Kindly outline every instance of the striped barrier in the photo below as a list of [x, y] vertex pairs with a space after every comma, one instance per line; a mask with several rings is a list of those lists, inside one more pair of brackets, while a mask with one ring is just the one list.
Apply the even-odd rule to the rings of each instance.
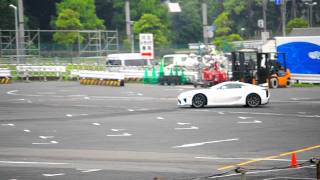
[[57, 78], [61, 80], [62, 80], [63, 74], [66, 73], [66, 66], [37, 66], [25, 65], [23, 66], [17, 66], [16, 68], [18, 76], [18, 77], [22, 78], [26, 78], [27, 81], [29, 81], [29, 78], [36, 79], [36, 78], [41, 79], [43, 78], [44, 82], [45, 80], [46, 82], [47, 78]]
[[125, 82], [125, 79], [123, 74], [119, 73], [113, 73], [101, 71], [78, 71], [77, 73], [79, 74], [80, 80], [80, 84], [85, 85], [90, 85], [109, 86], [118, 86], [116, 87], [124, 86]]
[[4, 77], [0, 77], [0, 84], [10, 84], [11, 82], [11, 78]]
[[10, 70], [6, 68], [0, 68], [0, 84], [10, 84], [11, 82], [11, 70]]

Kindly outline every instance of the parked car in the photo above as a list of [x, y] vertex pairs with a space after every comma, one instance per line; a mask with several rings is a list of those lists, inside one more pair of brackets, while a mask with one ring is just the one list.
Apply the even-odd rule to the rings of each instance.
[[268, 87], [264, 87], [246, 83], [230, 81], [224, 82], [211, 87], [212, 88], [192, 90], [181, 93], [178, 97], [178, 106], [191, 106], [196, 108], [200, 108], [206, 106], [229, 106], [242, 105], [252, 107], [256, 107], [260, 105], [268, 104], [270, 97], [270, 93]]

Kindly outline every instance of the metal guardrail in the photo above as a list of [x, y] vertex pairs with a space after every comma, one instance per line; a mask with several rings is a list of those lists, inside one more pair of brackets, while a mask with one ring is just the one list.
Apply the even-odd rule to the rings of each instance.
[[291, 80], [296, 83], [320, 83], [320, 74], [291, 74]]

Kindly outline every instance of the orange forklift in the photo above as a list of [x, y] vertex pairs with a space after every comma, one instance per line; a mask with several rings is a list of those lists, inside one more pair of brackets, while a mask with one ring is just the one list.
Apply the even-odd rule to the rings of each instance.
[[[232, 63], [232, 80], [244, 82], [253, 84], [257, 85], [261, 84], [268, 83], [270, 88], [286, 87], [290, 86], [290, 82], [291, 74], [289, 70], [286, 66], [286, 58], [285, 53], [264, 53], [260, 52], [256, 49], [244, 49], [232, 52], [231, 65]], [[278, 60], [279, 55], [281, 56], [283, 61], [283, 67]]]

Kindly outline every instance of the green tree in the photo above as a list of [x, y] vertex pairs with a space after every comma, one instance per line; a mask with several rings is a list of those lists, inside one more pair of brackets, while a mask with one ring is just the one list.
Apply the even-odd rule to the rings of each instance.
[[286, 32], [286, 33], [290, 33], [291, 32], [293, 28], [303, 28], [308, 27], [308, 22], [301, 18], [297, 18], [290, 20], [287, 25]]
[[84, 29], [104, 29], [104, 22], [96, 16], [94, 0], [63, 0], [63, 1], [57, 4], [57, 11], [58, 17], [60, 13], [61, 13], [66, 9], [70, 9], [79, 14], [80, 23], [81, 23]]
[[233, 49], [233, 45], [232, 42], [242, 40], [241, 36], [238, 34], [232, 33], [232, 29], [231, 28], [233, 23], [232, 22], [229, 18], [229, 13], [225, 12], [223, 12], [215, 19], [214, 24], [216, 27], [216, 36], [213, 42], [218, 48], [219, 49], [225, 51], [230, 51]]
[[159, 47], [168, 45], [169, 43], [168, 39], [167, 38], [168, 28], [163, 24], [162, 24], [160, 19], [156, 16], [152, 14], [144, 14], [140, 19], [140, 20], [135, 23], [134, 26], [134, 32], [135, 34], [144, 33], [152, 33], [154, 36], [154, 40], [155, 46], [159, 46]]
[[[66, 30], [64, 29], [71, 30], [78, 30], [82, 29], [83, 26], [82, 25], [80, 22], [80, 14], [70, 9], [64, 9], [59, 15], [56, 21], [55, 20], [55, 25], [56, 29], [61, 30]], [[78, 39], [79, 33], [77, 32], [58, 32], [54, 34], [54, 41], [59, 42], [57, 43], [68, 45], [66, 44], [71, 44], [75, 43]]]

